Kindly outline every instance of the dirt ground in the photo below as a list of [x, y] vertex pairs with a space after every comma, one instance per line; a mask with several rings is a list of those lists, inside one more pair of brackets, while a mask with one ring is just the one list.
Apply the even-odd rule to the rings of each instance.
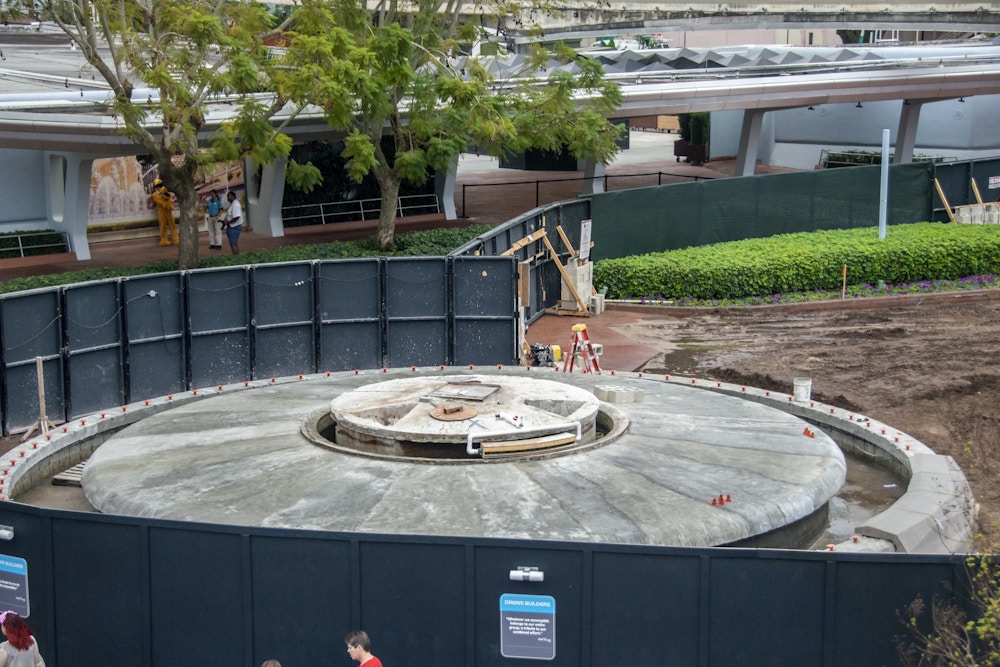
[[811, 377], [814, 397], [823, 402], [856, 411], [900, 429], [940, 453], [952, 456], [961, 465], [981, 506], [980, 531], [993, 544], [1000, 542], [1000, 410], [1000, 294], [979, 294], [980, 300], [961, 298], [911, 298], [886, 302], [878, 309], [840, 308], [835, 302], [816, 311], [764, 308], [718, 309], [685, 316], [650, 316], [614, 330], [634, 340], [662, 351], [643, 367], [649, 372], [685, 374], [791, 392], [793, 377]]

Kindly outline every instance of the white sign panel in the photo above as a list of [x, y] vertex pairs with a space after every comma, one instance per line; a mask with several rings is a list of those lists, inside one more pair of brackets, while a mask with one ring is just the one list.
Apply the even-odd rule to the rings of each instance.
[[590, 254], [591, 238], [592, 219], [581, 220], [580, 244], [579, 253], [579, 262], [588, 262]]

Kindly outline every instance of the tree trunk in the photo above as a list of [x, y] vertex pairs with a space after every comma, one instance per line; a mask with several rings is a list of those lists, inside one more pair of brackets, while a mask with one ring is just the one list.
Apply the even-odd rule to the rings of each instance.
[[382, 250], [387, 250], [392, 248], [394, 244], [394, 231], [397, 214], [397, 206], [401, 180], [392, 169], [379, 166], [374, 171], [376, 179], [379, 185], [381, 197], [381, 205], [376, 237], [378, 248]]
[[178, 269], [183, 270], [197, 268], [198, 258], [198, 239], [200, 219], [198, 208], [198, 197], [193, 177], [189, 178], [182, 178], [176, 185], [175, 195], [178, 201], [180, 212], [178, 223], [179, 242], [178, 251]]

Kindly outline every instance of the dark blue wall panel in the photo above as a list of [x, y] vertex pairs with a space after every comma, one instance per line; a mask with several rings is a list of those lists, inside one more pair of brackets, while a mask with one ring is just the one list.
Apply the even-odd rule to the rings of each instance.
[[243, 541], [240, 535], [190, 529], [157, 528], [149, 533], [149, 549], [152, 665], [243, 665], [247, 638], [244, 633], [247, 612], [244, 579]]
[[[136, 526], [80, 519], [58, 519], [53, 522], [52, 533], [55, 546], [52, 576], [59, 591], [58, 633], [55, 638], [60, 667], [89, 667], [93, 665], [141, 665], [146, 663], [148, 647], [145, 641], [110, 641], [106, 633], [95, 631], [94, 618], [115, 619], [114, 635], [138, 638], [148, 637], [149, 600], [144, 593], [147, 584], [142, 556], [144, 538], [142, 529]], [[55, 660], [46, 655], [49, 664], [55, 664]]]
[[254, 608], [264, 613], [255, 613], [253, 624], [253, 666], [258, 665], [268, 659], [276, 659], [284, 665], [308, 665], [347, 664], [340, 655], [346, 653], [343, 638], [351, 627], [351, 569], [350, 546], [348, 542], [323, 539], [271, 537], [259, 536], [252, 539], [252, 596]]

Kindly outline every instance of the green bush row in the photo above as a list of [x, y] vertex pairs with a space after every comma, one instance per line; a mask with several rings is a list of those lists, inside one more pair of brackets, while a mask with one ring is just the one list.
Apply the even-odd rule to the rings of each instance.
[[658, 295], [666, 299], [695, 298], [738, 298], [803, 291], [839, 289], [846, 264], [848, 284], [874, 283], [881, 280], [889, 284], [927, 280], [952, 279], [1000, 271], [1000, 226], [929, 223], [890, 226], [884, 239], [879, 239], [876, 228], [817, 231], [722, 243], [659, 253], [597, 261], [594, 267], [594, 284], [599, 290], [605, 288], [608, 298], [638, 298]]
[[[401, 234], [396, 237], [396, 251], [389, 253], [380, 250], [375, 246], [374, 237], [353, 241], [340, 241], [310, 245], [286, 246], [268, 250], [258, 250], [237, 255], [217, 255], [200, 259], [199, 268], [314, 260], [388, 256], [442, 256], [491, 229], [489, 225], [477, 225], [463, 228], [447, 228]], [[71, 272], [13, 279], [0, 284], [0, 294], [31, 289], [135, 275], [142, 275], [176, 270], [176, 263], [172, 261], [160, 261], [138, 266], [91, 269]]]

